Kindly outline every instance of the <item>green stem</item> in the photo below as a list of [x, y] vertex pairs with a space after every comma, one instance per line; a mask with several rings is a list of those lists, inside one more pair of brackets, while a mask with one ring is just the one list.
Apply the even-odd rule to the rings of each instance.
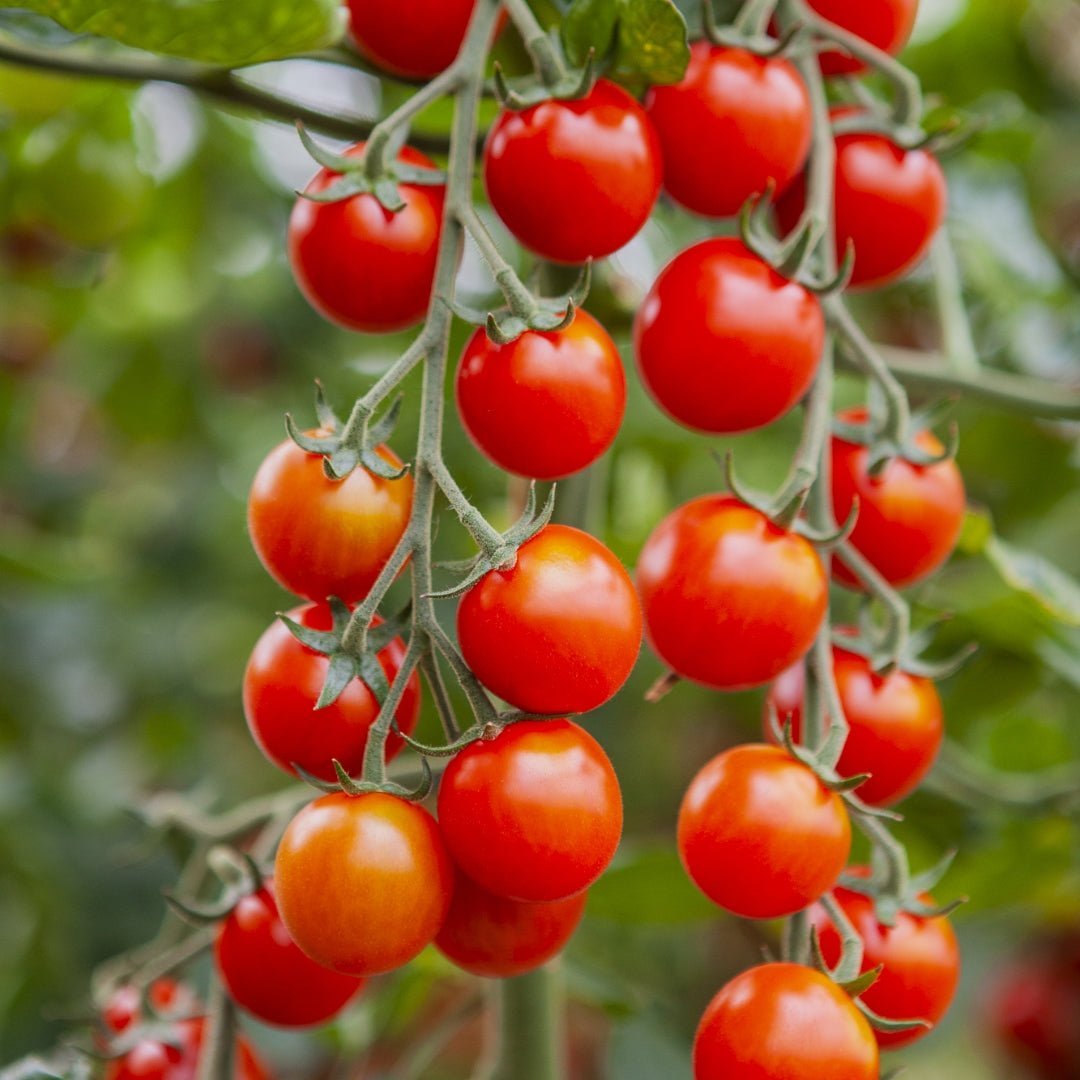
[[219, 980], [215, 978], [211, 985], [207, 1005], [207, 1016], [194, 1080], [232, 1080], [234, 1073], [234, 1063], [237, 1022], [236, 1007]]
[[542, 81], [548, 86], [553, 86], [566, 76], [565, 64], [552, 40], [539, 23], [526, 0], [505, 0], [505, 7], [511, 19], [515, 25]]
[[864, 942], [841, 906], [836, 900], [834, 895], [830, 892], [821, 897], [820, 903], [841, 937], [842, 943], [841, 957], [832, 973], [834, 980], [843, 983], [850, 982], [859, 975], [864, 957]]
[[980, 369], [978, 354], [963, 296], [963, 286], [955, 253], [947, 228], [943, 225], [931, 249], [931, 262], [934, 279], [934, 293], [942, 334], [943, 351], [953, 362], [955, 373], [967, 377], [977, 377]]
[[563, 1018], [562, 1011], [561, 979], [557, 971], [549, 965], [526, 974], [496, 983], [494, 1008], [498, 1019], [498, 1051], [495, 1065], [484, 1080], [561, 1080], [567, 1073], [562, 1057], [565, 1041], [562, 1037]]

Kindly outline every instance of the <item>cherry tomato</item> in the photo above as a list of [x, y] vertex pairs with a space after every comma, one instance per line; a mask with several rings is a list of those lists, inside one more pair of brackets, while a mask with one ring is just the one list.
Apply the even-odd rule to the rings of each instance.
[[711, 1001], [700, 1022], [693, 1045], [694, 1080], [877, 1080], [879, 1073], [879, 1053], [870, 1025], [843, 990], [823, 974], [802, 965], [787, 963], [769, 963], [747, 970], [727, 983]]
[[602, 543], [580, 529], [550, 524], [519, 548], [514, 567], [490, 572], [462, 597], [456, 620], [460, 647], [468, 666], [491, 691], [522, 711], [551, 714], [587, 712], [609, 700], [625, 682], [636, 662], [641, 640], [641, 608], [632, 582], [619, 561]]
[[[876, 806], [893, 804], [914, 790], [933, 764], [942, 743], [944, 728], [941, 701], [931, 680], [896, 669], [886, 674], [876, 674], [865, 657], [833, 646], [833, 669], [841, 705], [850, 730], [836, 769], [843, 777], [872, 774], [855, 792], [864, 801]], [[804, 670], [801, 662], [781, 674], [770, 690], [768, 698], [783, 723], [790, 715], [795, 742], [801, 741]], [[766, 717], [766, 735], [775, 738]]]
[[[860, 996], [867, 1007], [883, 1018], [896, 1020], [923, 1019], [934, 1025], [945, 1014], [955, 994], [959, 977], [959, 949], [951, 924], [946, 917], [927, 918], [903, 912], [898, 915], [895, 927], [887, 927], [878, 923], [871, 898], [843, 888], [837, 888], [834, 895], [864, 943], [863, 973], [881, 965], [883, 969], [876, 982]], [[820, 905], [811, 910], [811, 921], [817, 929], [823, 954], [830, 967], [838, 962], [842, 949], [842, 938]], [[930, 1030], [921, 1027], [893, 1034], [878, 1031], [874, 1033], [880, 1046], [890, 1049], [915, 1042]], [[931, 897], [924, 895], [919, 899], [932, 905]], [[854, 873], [865, 874], [865, 868], [857, 868]]]
[[[963, 480], [956, 463], [950, 459], [926, 467], [894, 458], [876, 478], [868, 473], [869, 448], [834, 436], [831, 445], [832, 499], [836, 519], [844, 521], [858, 498], [858, 517], [849, 541], [893, 586], [906, 587], [923, 580], [945, 563], [957, 543], [965, 513], [965, 494]], [[914, 443], [927, 453], [938, 454], [944, 448], [930, 432], [917, 432]], [[837, 560], [835, 571], [837, 579], [845, 584], [856, 585], [856, 578]], [[852, 409], [839, 414], [842, 419], [855, 424], [866, 420], [866, 410]]]
[[625, 90], [602, 78], [584, 98], [573, 100], [549, 100], [520, 112], [504, 110], [493, 125], [484, 150], [484, 182], [492, 207], [517, 239], [538, 255], [559, 263], [577, 263], [611, 254], [629, 242], [646, 222], [659, 192], [662, 164], [658, 139], [644, 110]]
[[425, 79], [442, 72], [455, 58], [462, 44], [476, 0], [348, 0], [351, 33], [361, 53], [381, 68], [406, 78]]
[[[326, 318], [349, 329], [368, 332], [387, 332], [405, 329], [420, 320], [428, 308], [434, 279], [445, 196], [444, 185], [399, 184], [405, 207], [395, 213], [384, 208], [372, 194], [365, 193], [325, 204], [300, 196], [295, 203], [288, 226], [288, 252], [294, 276], [307, 301]], [[317, 195], [341, 175], [323, 167], [308, 185], [304, 193]], [[433, 163], [419, 151], [403, 146], [397, 159], [410, 165], [430, 167]], [[357, 144], [344, 152], [349, 156], [360, 156], [365, 144]]]
[[475, 975], [497, 978], [513, 977], [537, 968], [561, 952], [575, 931], [583, 915], [587, 898], [587, 891], [555, 902], [538, 903], [517, 901], [488, 892], [460, 873], [456, 880], [450, 911], [435, 941], [436, 947], [457, 966]]
[[215, 942], [215, 962], [217, 970], [231, 998], [241, 1007], [265, 1023], [285, 1027], [304, 1027], [325, 1022], [340, 1012], [362, 987], [363, 980], [329, 970], [307, 957], [292, 940], [278, 913], [271, 882], [261, 889], [241, 899], [226, 919], [219, 925]]
[[[389, 558], [407, 526], [412, 507], [413, 481], [410, 475], [387, 481], [358, 466], [342, 481], [329, 480], [324, 473], [322, 455], [307, 453], [288, 439], [269, 452], [256, 473], [248, 500], [248, 526], [254, 549], [271, 576], [287, 590], [319, 602], [332, 595], [347, 602], [363, 599]], [[396, 468], [402, 463], [387, 447], [378, 447], [379, 455]]]
[[678, 821], [678, 847], [687, 873], [704, 894], [726, 910], [747, 918], [778, 918], [803, 909], [833, 886], [847, 861], [851, 840], [850, 823], [839, 794], [828, 790], [810, 770], [779, 748], [751, 743], [728, 750], [709, 761], [693, 779], [682, 801]]
[[[154, 1018], [171, 1018], [180, 1019], [189, 1017], [198, 1010], [198, 1002], [192, 990], [187, 986], [166, 977], [155, 980], [150, 986], [147, 995]], [[119, 1034], [142, 1020], [142, 994], [136, 986], [128, 984], [116, 989], [102, 1011], [102, 1020], [107, 1028]]]
[[[856, 35], [890, 55], [897, 55], [907, 42], [915, 23], [919, 0], [859, 0], [858, 4], [847, 0], [808, 0], [809, 6], [832, 23]], [[821, 67], [826, 76], [857, 73], [866, 70], [865, 64], [838, 50], [829, 50], [820, 54]]]
[[567, 329], [549, 332], [528, 331], [506, 346], [491, 342], [483, 328], [476, 330], [463, 352], [456, 379], [457, 403], [462, 422], [476, 446], [498, 466], [516, 474], [546, 480], [564, 477], [587, 467], [612, 445], [621, 423], [626, 403], [625, 377], [617, 349], [602, 325], [580, 309]]
[[818, 367], [824, 341], [824, 319], [818, 299], [798, 283], [787, 281], [733, 237], [704, 240], [678, 254], [661, 272], [639, 311], [634, 324], [635, 353], [642, 380], [655, 401], [669, 416], [687, 427], [712, 433], [746, 431], [771, 423], [789, 410], [806, 392]]
[[810, 146], [812, 126], [811, 106], [807, 89], [793, 64], [784, 59], [761, 57], [742, 49], [718, 47], [703, 41], [692, 45], [690, 62], [681, 83], [651, 88], [645, 106], [657, 132], [663, 152], [664, 189], [680, 204], [702, 215], [725, 217], [735, 215], [750, 196], [763, 192], [770, 182], [781, 192], [803, 169]]
[[587, 732], [569, 720], [520, 721], [505, 728], [495, 739], [471, 743], [452, 760], [442, 777], [438, 802], [439, 819], [451, 856], [462, 871], [490, 893], [520, 901], [557, 901], [582, 892], [600, 876], [616, 852], [622, 829], [622, 802], [616, 774], [602, 748]]
[[276, 897], [281, 918], [293, 939], [312, 960], [343, 974], [368, 976], [390, 971], [407, 963], [434, 939], [450, 907], [454, 870], [434, 818], [416, 804], [379, 792], [354, 796], [336, 793], [316, 799], [297, 814], [284, 833], [277, 853], [274, 876]]
[[[301, 644], [281, 621], [275, 620], [257, 642], [244, 673], [243, 696], [245, 717], [254, 740], [269, 760], [285, 771], [295, 774], [294, 765], [321, 779], [332, 781], [337, 777], [331, 761], [338, 760], [350, 776], [360, 775], [368, 732], [379, 713], [379, 703], [369, 687], [359, 679], [352, 681], [334, 703], [315, 712], [315, 705], [328, 672], [329, 658]], [[420, 683], [414, 672], [394, 716], [398, 730], [410, 735], [415, 728], [420, 711]], [[306, 627], [317, 630], [330, 630], [333, 618], [327, 605], [319, 604], [293, 609], [287, 616]], [[394, 681], [406, 651], [402, 640], [396, 637], [378, 653], [388, 684]], [[399, 753], [404, 741], [393, 730], [386, 743], [387, 760]], [[372, 627], [383, 623], [376, 615]]]
[[710, 494], [693, 500], [668, 515], [653, 532], [642, 549], [637, 568], [637, 580], [645, 615], [647, 639], [660, 658], [680, 676], [717, 689], [741, 689], [768, 682], [809, 650], [824, 618], [827, 604], [827, 577], [815, 550], [805, 539], [774, 526], [761, 513], [730, 497]]
[[[206, 1021], [203, 1017], [177, 1022], [171, 1032], [169, 1042], [164, 1042], [151, 1038], [141, 1039], [123, 1056], [109, 1062], [104, 1071], [105, 1080], [196, 1080]], [[236, 1039], [233, 1072], [234, 1080], [271, 1080], [271, 1076], [245, 1039]]]

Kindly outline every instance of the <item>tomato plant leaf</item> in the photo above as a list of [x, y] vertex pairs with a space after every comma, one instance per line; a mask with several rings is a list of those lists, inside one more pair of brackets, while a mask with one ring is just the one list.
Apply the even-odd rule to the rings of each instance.
[[616, 66], [620, 73], [641, 75], [651, 83], [669, 84], [678, 82], [684, 75], [690, 56], [687, 25], [683, 16], [672, 0], [621, 0], [617, 39]]
[[563, 20], [561, 28], [562, 41], [568, 57], [572, 63], [579, 66], [585, 63], [591, 49], [597, 57], [604, 57], [612, 47], [621, 6], [620, 0], [573, 0]]
[[1080, 583], [1052, 563], [1037, 554], [1019, 549], [995, 536], [988, 541], [984, 550], [986, 557], [1010, 587], [1034, 601], [1045, 612], [1059, 622], [1069, 626], [1080, 626]]

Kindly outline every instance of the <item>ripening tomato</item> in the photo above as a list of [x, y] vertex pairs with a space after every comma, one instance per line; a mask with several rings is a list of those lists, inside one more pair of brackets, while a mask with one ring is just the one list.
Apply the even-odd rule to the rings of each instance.
[[[165, 977], [155, 980], [146, 992], [154, 1019], [180, 1019], [192, 1016], [200, 1008], [194, 992], [186, 985]], [[142, 994], [136, 986], [126, 983], [114, 991], [102, 1011], [102, 1019], [106, 1027], [113, 1032], [123, 1032], [142, 1019]]]
[[408, 78], [425, 79], [440, 73], [453, 62], [462, 44], [476, 0], [348, 0], [351, 33], [361, 53], [382, 69]]
[[623, 88], [601, 78], [586, 97], [574, 100], [551, 99], [520, 112], [503, 110], [492, 127], [485, 146], [484, 180], [489, 200], [502, 221], [522, 244], [544, 258], [561, 263], [577, 263], [609, 255], [630, 241], [645, 223], [656, 200], [661, 182], [661, 152], [655, 132], [642, 107]]
[[615, 771], [600, 745], [583, 729], [567, 719], [539, 721], [522, 721], [509, 725], [492, 740], [481, 740], [468, 745], [450, 762], [441, 781], [438, 802], [439, 821], [450, 853], [458, 867], [479, 885], [498, 896], [524, 901], [557, 901], [584, 891], [600, 876], [616, 852], [622, 829], [622, 799]]
[[879, 1052], [869, 1024], [843, 990], [825, 975], [802, 965], [787, 963], [768, 963], [741, 973], [724, 986], [709, 1004], [700, 1022], [694, 1042], [693, 1063], [695, 1080], [878, 1080]]
[[320, 797], [301, 810], [287, 827], [277, 851], [274, 876], [276, 898], [281, 917], [292, 938], [309, 957], [334, 971], [359, 977], [380, 974], [404, 965], [433, 941], [449, 910], [454, 871], [436, 821], [420, 806], [388, 794], [377, 792], [354, 796], [336, 793]]
[[[932, 766], [943, 740], [944, 728], [941, 700], [931, 680], [896, 669], [886, 674], [876, 674], [865, 657], [835, 646], [832, 653], [834, 674], [843, 714], [851, 727], [836, 769], [844, 778], [869, 772], [870, 778], [855, 791], [859, 798], [872, 805], [888, 805], [902, 799], [916, 787]], [[795, 742], [801, 741], [804, 670], [801, 662], [782, 673], [770, 689], [768, 701], [774, 706], [782, 724], [790, 716]], [[766, 716], [766, 735], [772, 740], [774, 736]]]
[[563, 478], [592, 464], [614, 441], [623, 417], [626, 399], [625, 376], [616, 346], [600, 323], [581, 309], [567, 328], [549, 332], [527, 331], [506, 346], [492, 342], [482, 327], [473, 334], [462, 355], [456, 378], [457, 406], [464, 426], [478, 448], [499, 467], [519, 475], [545, 480]]
[[[954, 460], [949, 459], [932, 465], [917, 465], [899, 458], [891, 460], [876, 478], [868, 472], [869, 448], [836, 436], [831, 443], [832, 503], [837, 520], [845, 520], [857, 498], [859, 515], [849, 541], [892, 586], [906, 587], [923, 580], [947, 561], [959, 537], [965, 514], [965, 492], [962, 476]], [[929, 431], [917, 432], [914, 441], [919, 448], [931, 454], [941, 453], [943, 446]], [[857, 424], [866, 421], [866, 410], [850, 409], [840, 413], [840, 420]], [[835, 569], [837, 580], [848, 585], [856, 584], [855, 578], [837, 559]]]
[[456, 618], [461, 654], [478, 679], [512, 706], [528, 712], [550, 714], [587, 712], [605, 703], [620, 689], [632, 670], [640, 647], [642, 620], [640, 604], [631, 579], [612, 552], [588, 533], [568, 526], [548, 525], [519, 548], [514, 567], [489, 572], [462, 597]]
[[[427, 310], [433, 285], [445, 197], [444, 185], [399, 184], [405, 207], [395, 213], [384, 208], [372, 194], [363, 193], [327, 204], [299, 196], [291, 214], [288, 229], [288, 254], [297, 284], [311, 305], [329, 320], [350, 329], [368, 332], [388, 332], [404, 329], [419, 321]], [[316, 194], [326, 189], [341, 175], [323, 167], [306, 187], [305, 194]], [[407, 146], [399, 151], [398, 160], [414, 166], [430, 167], [434, 164], [423, 154]], [[345, 151], [347, 156], [360, 156], [365, 144], [359, 143]]]
[[777, 747], [751, 743], [731, 749], [713, 758], [694, 777], [682, 801], [678, 821], [679, 854], [690, 877], [706, 896], [728, 911], [749, 918], [778, 918], [805, 908], [833, 886], [846, 863], [851, 843], [851, 826], [839, 794], [827, 789], [810, 769]]
[[635, 355], [642, 380], [657, 404], [671, 417], [689, 428], [714, 433], [747, 431], [773, 422], [796, 404], [810, 386], [820, 361], [826, 331], [820, 301], [800, 284], [785, 279], [735, 238], [713, 238], [694, 245], [677, 255], [658, 276], [639, 311], [634, 324]]
[[218, 927], [214, 950], [215, 964], [219, 975], [233, 1001], [264, 1023], [285, 1027], [304, 1027], [326, 1022], [342, 1010], [364, 985], [362, 979], [332, 971], [306, 956], [292, 940], [278, 913], [271, 881], [257, 892], [242, 898]]
[[[412, 509], [413, 481], [409, 474], [395, 480], [382, 479], [359, 465], [343, 481], [330, 480], [324, 473], [322, 455], [307, 453], [287, 438], [268, 454], [258, 469], [249, 495], [247, 520], [252, 543], [265, 568], [285, 589], [312, 600], [323, 601], [331, 595], [349, 603], [363, 598], [390, 557], [407, 526]], [[379, 456], [396, 468], [402, 463], [388, 447], [378, 447]]]
[[[206, 1020], [202, 1017], [178, 1022], [173, 1026], [168, 1042], [151, 1037], [140, 1039], [122, 1056], [109, 1062], [105, 1068], [104, 1080], [196, 1080], [205, 1030]], [[235, 1046], [233, 1080], [271, 1080], [271, 1076], [245, 1039], [237, 1038]]]
[[[907, 42], [915, 23], [919, 0], [859, 0], [858, 4], [847, 0], [808, 0], [809, 6], [826, 19], [891, 55], [897, 55]], [[820, 54], [821, 68], [826, 75], [854, 74], [865, 70], [865, 64], [838, 50], [829, 50]]]
[[[893, 1020], [924, 1019], [934, 1026], [946, 1012], [954, 996], [959, 978], [959, 949], [951, 923], [943, 916], [928, 918], [904, 912], [899, 914], [893, 928], [878, 923], [871, 898], [844, 888], [836, 888], [834, 896], [865, 944], [861, 972], [867, 972], [881, 965], [883, 969], [876, 982], [859, 997], [868, 1008], [883, 1018]], [[842, 949], [842, 937], [820, 905], [811, 910], [811, 922], [817, 929], [823, 955], [830, 967], [839, 961]], [[897, 1033], [874, 1032], [879, 1045], [890, 1049], [909, 1044], [924, 1036], [931, 1029], [920, 1027]], [[866, 868], [856, 868], [850, 872], [866, 877]], [[932, 898], [924, 894], [919, 900], [932, 905]]]
[[457, 875], [449, 914], [434, 942], [436, 947], [458, 967], [475, 975], [496, 978], [514, 977], [539, 967], [562, 951], [581, 921], [587, 899], [587, 892], [552, 902], [523, 902], [488, 892], [462, 874]]
[[811, 544], [802, 537], [774, 526], [763, 514], [731, 497], [710, 494], [693, 500], [672, 512], [657, 526], [642, 549], [637, 568], [637, 581], [645, 616], [647, 639], [660, 658], [679, 675], [715, 689], [742, 689], [768, 682], [809, 650], [825, 616], [828, 593], [826, 572]]
[[[360, 775], [369, 730], [379, 714], [379, 700], [362, 680], [354, 679], [331, 705], [316, 711], [315, 706], [327, 674], [329, 658], [301, 644], [282, 621], [276, 619], [259, 639], [248, 662], [243, 681], [243, 708], [251, 735], [267, 758], [284, 771], [295, 774], [295, 766], [323, 780], [334, 781], [337, 777], [331, 761], [338, 760], [350, 776]], [[411, 735], [419, 718], [421, 685], [415, 672], [410, 678], [395, 715], [397, 730]], [[295, 608], [286, 614], [296, 622], [313, 630], [330, 630], [333, 618], [326, 603]], [[388, 683], [394, 681], [406, 651], [401, 637], [395, 637], [377, 654]], [[404, 741], [392, 730], [385, 746], [388, 761], [399, 752]], [[371, 626], [378, 627], [383, 621], [376, 615]]]
[[781, 192], [803, 169], [810, 146], [812, 126], [810, 96], [794, 65], [785, 59], [760, 57], [744, 49], [719, 47], [702, 41], [692, 45], [690, 62], [682, 81], [672, 86], [654, 86], [646, 99], [646, 110], [655, 127], [662, 147], [664, 188], [678, 203], [700, 214], [723, 217], [735, 215], [750, 196], [762, 193], [771, 182]]

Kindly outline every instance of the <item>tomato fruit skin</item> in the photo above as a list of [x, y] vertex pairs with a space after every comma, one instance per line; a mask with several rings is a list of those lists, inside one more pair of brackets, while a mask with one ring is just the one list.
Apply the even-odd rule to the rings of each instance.
[[[191, 1016], [198, 1008], [197, 1000], [190, 988], [167, 977], [163, 977], [154, 981], [149, 988], [148, 995], [154, 1016], [160, 1018]], [[102, 1020], [106, 1028], [117, 1033], [123, 1032], [142, 1019], [142, 995], [136, 986], [126, 983], [114, 991], [102, 1010]]]
[[[361, 193], [340, 201], [322, 204], [300, 196], [294, 205], [288, 227], [288, 253], [295, 280], [309, 303], [324, 317], [348, 329], [373, 333], [402, 330], [418, 322], [427, 310], [433, 285], [445, 198], [445, 186], [402, 183], [398, 188], [406, 206], [395, 213], [385, 209], [372, 194]], [[323, 167], [305, 189], [305, 194], [316, 194], [326, 189], [341, 175]], [[433, 167], [433, 162], [417, 150], [403, 146], [397, 160], [416, 166]], [[359, 143], [345, 151], [346, 156], [360, 156], [365, 144]]]
[[456, 400], [461, 421], [476, 446], [500, 468], [518, 475], [546, 480], [562, 478], [586, 468], [608, 449], [618, 433], [626, 405], [626, 384], [621, 360], [613, 341], [598, 321], [580, 309], [567, 329], [547, 332], [527, 331], [506, 346], [492, 342], [482, 327], [473, 334], [463, 352], [456, 376]]
[[[833, 646], [833, 669], [840, 701], [850, 730], [836, 769], [843, 778], [870, 772], [870, 778], [855, 790], [860, 799], [874, 806], [885, 806], [897, 802], [915, 789], [934, 763], [944, 737], [944, 723], [941, 701], [931, 680], [896, 669], [884, 675], [875, 673], [866, 657]], [[791, 716], [793, 739], [801, 741], [804, 671], [801, 662], [780, 675], [769, 691], [768, 702], [774, 707], [782, 725]], [[775, 740], [766, 714], [764, 728], [769, 741]]]
[[[272, 577], [286, 590], [315, 601], [324, 601], [331, 595], [349, 603], [363, 598], [392, 554], [408, 524], [412, 507], [413, 481], [410, 475], [388, 481], [359, 466], [342, 481], [329, 480], [324, 473], [322, 455], [308, 453], [287, 439], [269, 453], [257, 471], [249, 495], [247, 514], [249, 534], [258, 557]], [[376, 452], [395, 468], [402, 463], [390, 449], [380, 446]]]
[[693, 1058], [694, 1080], [877, 1080], [879, 1073], [879, 1051], [868, 1023], [843, 990], [824, 975], [800, 964], [770, 963], [747, 970], [727, 983], [709, 1004], [698, 1027], [694, 1044]]
[[667, 415], [690, 429], [713, 433], [731, 433], [751, 430], [773, 422], [789, 410], [807, 391], [820, 362], [826, 329], [819, 300], [800, 284], [786, 280], [735, 238], [714, 238], [697, 243], [676, 256], [657, 277], [634, 321], [634, 344], [638, 369], [649, 393]]
[[[948, 560], [960, 535], [966, 509], [964, 482], [955, 461], [950, 459], [930, 465], [917, 465], [898, 458], [891, 460], [876, 478], [868, 472], [869, 449], [835, 435], [831, 442], [831, 490], [833, 507], [837, 520], [845, 520], [857, 498], [859, 507], [856, 523], [849, 542], [895, 587], [909, 587], [927, 578]], [[925, 431], [915, 434], [915, 444], [929, 453], [941, 453], [943, 446], [931, 433]], [[838, 560], [834, 560], [837, 581], [858, 587], [857, 578]], [[842, 411], [840, 419], [861, 424], [867, 416], [864, 409]]]
[[718, 690], [742, 689], [766, 683], [808, 652], [825, 616], [828, 592], [825, 569], [809, 541], [772, 525], [760, 512], [729, 496], [707, 495], [690, 501], [669, 514], [646, 540], [637, 565], [637, 581], [645, 616], [647, 640], [662, 660], [680, 676]]
[[777, 918], [802, 910], [833, 886], [846, 863], [851, 845], [851, 826], [839, 794], [828, 790], [807, 767], [791, 757], [786, 751], [759, 743], [732, 748], [710, 760], [694, 777], [682, 801], [678, 821], [678, 845], [682, 862], [692, 880], [707, 897], [728, 911], [747, 918]]
[[438, 802], [439, 821], [451, 856], [461, 871], [490, 893], [517, 901], [554, 902], [583, 892], [602, 874], [615, 854], [622, 831], [622, 802], [617, 777], [603, 749], [584, 729], [569, 720], [520, 721], [505, 728], [494, 740], [472, 742], [451, 761], [441, 780]]
[[[834, 896], [864, 942], [863, 973], [881, 965], [883, 969], [877, 981], [859, 997], [873, 1011], [887, 1020], [923, 1019], [935, 1025], [947, 1011], [958, 985], [960, 960], [958, 944], [950, 922], [944, 917], [925, 918], [905, 912], [898, 914], [895, 927], [886, 927], [877, 922], [872, 899], [847, 889], [837, 887]], [[821, 906], [815, 905], [810, 916], [812, 924], [817, 928], [823, 955], [831, 966], [839, 960], [842, 948], [841, 936]], [[880, 1046], [891, 1049], [910, 1044], [927, 1035], [930, 1029], [921, 1027], [899, 1033], [873, 1032]], [[855, 868], [854, 873], [865, 873], [865, 868]], [[929, 897], [922, 896], [924, 902], [933, 903]]]
[[453, 62], [463, 41], [476, 0], [348, 0], [350, 31], [361, 53], [382, 69], [409, 78], [429, 78], [441, 72]]
[[485, 145], [483, 173], [490, 203], [509, 230], [527, 248], [550, 261], [571, 264], [609, 255], [629, 242], [645, 223], [658, 196], [662, 172], [661, 151], [655, 131], [641, 106], [623, 88], [601, 78], [586, 97], [576, 100], [550, 100], [518, 112], [503, 110], [493, 125]]
[[[329, 667], [329, 658], [301, 644], [282, 621], [276, 619], [261, 636], [249, 659], [243, 682], [243, 708], [251, 735], [265, 756], [281, 770], [296, 776], [294, 765], [321, 779], [333, 782], [337, 777], [331, 761], [339, 760], [350, 776], [360, 775], [369, 730], [379, 714], [379, 703], [367, 684], [355, 678], [331, 706], [314, 710]], [[398, 731], [411, 735], [419, 717], [421, 693], [418, 675], [411, 675], [395, 717]], [[299, 607], [287, 612], [290, 619], [312, 630], [330, 630], [334, 619], [326, 603]], [[377, 654], [388, 683], [394, 681], [406, 651], [402, 638], [396, 637]], [[404, 745], [399, 733], [391, 731], [386, 744], [387, 761], [393, 758]], [[372, 622], [373, 629], [383, 622], [377, 615]]]
[[478, 976], [496, 978], [514, 977], [535, 969], [561, 952], [582, 920], [587, 899], [587, 891], [554, 902], [522, 902], [488, 892], [462, 874], [458, 874], [449, 914], [434, 942], [438, 950], [459, 968]]
[[[108, 1063], [104, 1074], [105, 1080], [195, 1080], [205, 1031], [206, 1018], [200, 1018], [178, 1021], [172, 1034], [178, 1045], [171, 1045], [151, 1038], [141, 1039], [123, 1056]], [[246, 1040], [237, 1038], [236, 1042], [233, 1071], [233, 1080], [271, 1080], [271, 1076]]]
[[279, 915], [270, 881], [261, 889], [241, 899], [231, 913], [219, 924], [214, 947], [214, 958], [217, 971], [234, 1002], [263, 1022], [282, 1027], [305, 1027], [325, 1022], [337, 1014], [361, 989], [363, 980], [331, 971], [307, 957], [292, 940]]
[[743, 49], [718, 47], [702, 41], [691, 46], [691, 60], [682, 81], [672, 86], [653, 86], [646, 99], [646, 110], [657, 131], [662, 149], [664, 188], [674, 200], [695, 213], [716, 217], [734, 216], [750, 196], [764, 192], [770, 181], [782, 192], [804, 167], [810, 146], [812, 126], [811, 106], [808, 92], [794, 65], [784, 59], [759, 57]]
[[[838, 26], [855, 34], [890, 55], [897, 55], [903, 48], [911, 34], [917, 15], [919, 0], [859, 0], [858, 4], [846, 0], [808, 0], [809, 6], [823, 17]], [[826, 50], [819, 57], [823, 73], [829, 76], [859, 73], [866, 70], [865, 64], [838, 50]]]
[[461, 652], [471, 670], [492, 692], [522, 711], [548, 714], [588, 712], [612, 698], [630, 675], [640, 648], [642, 621], [640, 604], [631, 579], [612, 552], [588, 533], [564, 525], [548, 525], [519, 548], [513, 568], [489, 572], [462, 597], [456, 619]]
[[379, 792], [353, 796], [337, 793], [318, 798], [300, 811], [287, 828], [279, 845], [274, 872], [275, 892], [281, 918], [296, 944], [314, 961], [343, 974], [368, 977], [401, 967], [432, 942], [448, 912], [453, 886], [453, 869], [436, 821], [419, 805]]

